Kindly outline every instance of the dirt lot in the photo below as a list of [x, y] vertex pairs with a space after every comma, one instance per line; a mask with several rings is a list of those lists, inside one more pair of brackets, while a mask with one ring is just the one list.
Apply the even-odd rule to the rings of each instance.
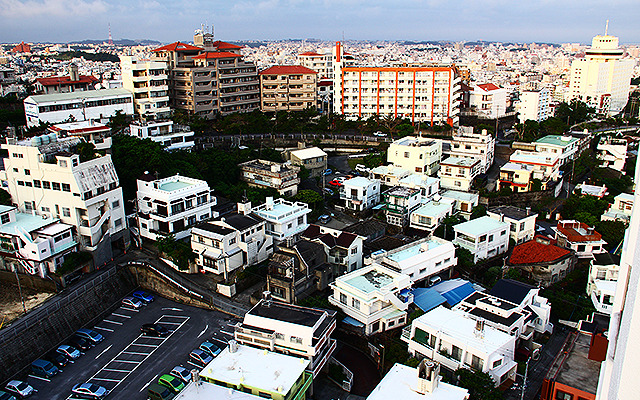
[[[0, 308], [1, 314], [0, 323], [0, 327], [7, 325], [22, 315], [23, 309], [18, 288], [16, 285], [12, 285], [5, 282], [0, 282]], [[39, 293], [33, 290], [23, 288], [22, 291], [24, 298], [27, 311], [31, 310], [46, 300], [54, 295], [54, 293], [46, 292], [41, 292]]]

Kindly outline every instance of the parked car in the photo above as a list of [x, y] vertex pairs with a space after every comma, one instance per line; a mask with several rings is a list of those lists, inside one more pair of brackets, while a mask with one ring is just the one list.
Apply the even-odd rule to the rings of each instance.
[[83, 328], [76, 331], [75, 335], [76, 335], [87, 340], [93, 344], [95, 345], [96, 344], [104, 340], [104, 336], [94, 330], [86, 328]]
[[179, 393], [183, 389], [185, 385], [183, 381], [179, 378], [169, 374], [164, 374], [158, 379], [158, 383], [170, 389], [174, 393]]
[[165, 327], [162, 325], [154, 323], [150, 323], [146, 324], [143, 324], [141, 328], [141, 333], [145, 335], [154, 336], [159, 336], [161, 337], [166, 336], [169, 334], [169, 330]]
[[60, 372], [58, 368], [49, 361], [38, 359], [31, 363], [31, 372], [33, 375], [45, 378], [51, 378]]
[[331, 216], [327, 214], [323, 214], [325, 215], [321, 215], [318, 219], [319, 222], [324, 224], [328, 223], [331, 219]]
[[208, 341], [204, 341], [198, 348], [204, 351], [213, 357], [216, 357], [221, 351], [221, 349], [216, 345]]
[[71, 346], [83, 352], [85, 352], [91, 348], [93, 347], [93, 343], [86, 339], [77, 335], [74, 335], [69, 339], [68, 344]]
[[135, 309], [140, 309], [145, 304], [140, 300], [130, 296], [128, 296], [122, 299], [122, 306], [127, 307], [129, 307]]
[[190, 354], [190, 361], [194, 363], [194, 364], [202, 367], [203, 368], [213, 360], [213, 357], [207, 353], [200, 349], [194, 349]]
[[185, 384], [189, 383], [192, 379], [191, 371], [184, 367], [180, 366], [177, 366], [173, 368], [169, 374], [178, 378], [182, 380]]
[[9, 393], [8, 393], [4, 391], [0, 390], [0, 400], [17, 400], [17, 398]]
[[140, 290], [132, 293], [132, 297], [136, 298], [144, 303], [148, 304], [152, 302], [155, 299], [154, 296], [146, 292]]
[[387, 134], [380, 131], [376, 131], [378, 132], [374, 132], [373, 135], [379, 137], [386, 137], [387, 135]]
[[149, 400], [170, 400], [174, 398], [175, 394], [171, 392], [168, 388], [157, 383], [153, 382], [148, 386], [147, 391], [147, 396]]
[[333, 196], [334, 195], [334, 191], [332, 189], [328, 188], [325, 188], [323, 189], [325, 193], [326, 194], [330, 196]]
[[334, 172], [330, 169], [326, 169], [325, 171], [324, 169], [323, 175], [326, 176], [330, 175]]
[[59, 353], [63, 355], [69, 359], [69, 361], [78, 359], [82, 354], [79, 350], [69, 345], [61, 345], [55, 350]]
[[441, 282], [442, 280], [442, 278], [441, 277], [436, 275], [437, 276], [431, 276], [433, 277], [429, 278], [429, 286], [432, 286], [437, 284]]
[[342, 176], [341, 177], [337, 177], [333, 180], [340, 182], [338, 183], [342, 184], [349, 178], [345, 177], [342, 177]]
[[28, 397], [37, 392], [38, 391], [24, 381], [14, 380], [10, 380], [5, 387], [5, 390], [10, 393], [16, 394], [19, 398], [24, 398]]
[[338, 187], [342, 186], [342, 182], [336, 179], [334, 179], [330, 181], [329, 180], [328, 184], [333, 186]]
[[69, 362], [69, 360], [63, 355], [54, 350], [48, 353], [47, 354], [44, 358], [46, 360], [51, 362], [57, 367], [60, 369], [64, 368]]
[[72, 390], [73, 395], [76, 396], [87, 399], [99, 399], [103, 398], [107, 396], [109, 392], [106, 388], [96, 384], [86, 383], [78, 384], [73, 387]]
[[358, 173], [365, 174], [366, 174], [370, 171], [365, 165], [361, 164], [357, 164], [355, 168], [355, 169]]

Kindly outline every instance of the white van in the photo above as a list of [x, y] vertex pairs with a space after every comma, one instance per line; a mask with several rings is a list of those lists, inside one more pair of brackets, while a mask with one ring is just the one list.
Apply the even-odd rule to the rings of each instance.
[[356, 171], [362, 173], [368, 173], [370, 171], [365, 165], [361, 164], [357, 164], [355, 168]]

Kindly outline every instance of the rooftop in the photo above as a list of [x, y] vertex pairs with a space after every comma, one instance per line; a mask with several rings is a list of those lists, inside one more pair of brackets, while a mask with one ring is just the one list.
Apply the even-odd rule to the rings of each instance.
[[482, 84], [478, 84], [477, 87], [485, 91], [491, 91], [500, 89], [500, 87], [492, 83], [486, 83]]
[[395, 278], [394, 273], [381, 266], [373, 265], [364, 269], [360, 269], [338, 278], [347, 284], [352, 286], [361, 292], [369, 294], [369, 293], [383, 289], [393, 284]]
[[202, 48], [187, 44], [180, 42], [174, 42], [174, 43], [163, 46], [152, 50], [153, 52], [174, 51], [199, 51], [203, 50]]
[[163, 183], [158, 186], [158, 189], [161, 190], [165, 191], [170, 192], [186, 188], [193, 185], [192, 183], [187, 182], [177, 179], [178, 180]]
[[559, 221], [556, 227], [557, 233], [566, 237], [568, 241], [575, 242], [597, 242], [602, 240], [602, 236], [592, 227], [582, 222], [571, 220], [562, 220], [564, 221]]
[[524, 299], [525, 299], [532, 289], [536, 289], [536, 287], [525, 283], [510, 279], [500, 279], [488, 293], [494, 296], [508, 301], [515, 304], [521, 304]]
[[475, 165], [480, 163], [480, 160], [475, 158], [448, 157], [448, 158], [440, 162], [441, 165], [446, 165], [460, 167], [470, 168]]
[[195, 228], [209, 232], [219, 235], [225, 236], [229, 234], [234, 232], [234, 230], [214, 223], [209, 222], [205, 222], [205, 223], [198, 224]]
[[365, 188], [372, 184], [374, 182], [364, 177], [356, 177], [347, 180], [343, 182], [343, 186], [360, 187]]
[[308, 205], [306, 203], [296, 202], [295, 203], [287, 201], [281, 198], [278, 198], [269, 202], [269, 198], [267, 198], [267, 202], [257, 207], [252, 211], [264, 219], [273, 220], [278, 220], [295, 214], [301, 212], [310, 212]]
[[599, 253], [593, 254], [594, 259], [592, 261], [594, 265], [620, 265], [621, 257], [617, 255], [606, 252], [604, 253]]
[[429, 176], [422, 174], [415, 174], [415, 173], [407, 176], [399, 180], [400, 185], [405, 184], [416, 186], [430, 186], [436, 184], [441, 180], [438, 178]]
[[510, 162], [515, 163], [538, 164], [548, 165], [551, 166], [557, 164], [559, 157], [556, 155], [554, 155], [547, 153], [525, 152], [520, 150], [516, 150], [516, 152], [512, 154], [510, 158]]
[[487, 216], [484, 216], [479, 218], [455, 225], [453, 227], [455, 231], [459, 231], [463, 233], [468, 234], [472, 236], [478, 236], [486, 233], [493, 230], [503, 228], [510, 228], [508, 223], [501, 222]]
[[228, 400], [259, 400], [259, 397], [252, 394], [206, 382], [202, 381], [197, 385], [192, 382], [188, 383], [184, 388], [173, 400], [200, 400], [205, 399]]
[[261, 299], [245, 316], [245, 318], [252, 315], [275, 320], [312, 327], [323, 320], [325, 315], [335, 314], [335, 311], [328, 311], [282, 303], [277, 301], [266, 302]]
[[564, 147], [568, 146], [578, 141], [578, 139], [571, 136], [548, 135], [538, 139], [534, 142], [536, 143], [543, 144], [547, 144], [559, 146]]
[[396, 186], [389, 189], [384, 192], [384, 195], [390, 196], [403, 197], [409, 197], [419, 193], [419, 190], [402, 186]]
[[[1, 225], [0, 226], [0, 233], [15, 236], [24, 231], [31, 233], [32, 232], [43, 228], [59, 221], [58, 219], [46, 219], [40, 216], [17, 212], [15, 214], [16, 221]], [[0, 213], [6, 212], [8, 210], [0, 210]]]
[[66, 101], [75, 100], [80, 101], [106, 97], [133, 96], [131, 92], [125, 89], [119, 88], [117, 89], [104, 89], [64, 93], [59, 93], [40, 95], [33, 95], [26, 98], [24, 102], [40, 103], [53, 102], [58, 101], [62, 102]]
[[208, 59], [229, 58], [238, 58], [242, 56], [240, 55], [232, 52], [218, 51], [208, 51], [200, 54], [191, 58], [196, 59]]
[[475, 193], [455, 191], [453, 190], [448, 190], [440, 194], [443, 199], [451, 199], [459, 201], [464, 201], [473, 202], [478, 201], [479, 195]]
[[278, 66], [273, 66], [264, 70], [259, 73], [261, 75], [278, 75], [301, 74], [312, 74], [316, 76], [317, 72], [309, 68], [303, 66], [295, 65], [276, 65]]
[[571, 255], [572, 251], [555, 245], [556, 242], [544, 237], [538, 236], [533, 239], [516, 246], [514, 248], [509, 258], [508, 263], [512, 265], [521, 265], [542, 264], [553, 263], [561, 260]]
[[569, 336], [562, 349], [554, 361], [547, 375], [548, 379], [592, 394], [596, 393], [601, 362], [588, 359], [589, 350], [591, 343], [591, 335], [583, 332], [573, 332]]
[[523, 170], [527, 171], [531, 170], [529, 166], [513, 162], [508, 162], [501, 167], [500, 166], [500, 170], [511, 171], [523, 171]]
[[97, 78], [91, 75], [88, 76], [84, 75], [80, 75], [77, 80], [72, 81], [70, 76], [58, 76], [42, 78], [37, 78], [36, 81], [40, 84], [44, 86], [54, 86], [66, 84], [71, 84], [84, 83], [88, 84], [91, 83], [98, 82]]
[[325, 152], [320, 149], [316, 147], [313, 147], [309, 148], [291, 151], [291, 154], [296, 156], [296, 157], [300, 159], [304, 159], [320, 157], [326, 157], [327, 155]]
[[415, 214], [419, 215], [432, 217], [436, 217], [440, 216], [450, 210], [452, 207], [451, 203], [447, 201], [448, 199], [441, 201], [430, 201], [414, 211]]
[[438, 141], [431, 139], [420, 138], [412, 136], [408, 136], [395, 141], [391, 144], [397, 145], [406, 146], [427, 146], [437, 145]]
[[506, 217], [519, 221], [533, 216], [537, 216], [537, 214], [525, 209], [520, 208], [513, 206], [508, 205], [504, 206], [493, 207], [488, 210], [488, 212], [497, 215], [503, 215]]
[[259, 389], [262, 391], [286, 395], [296, 383], [309, 364], [309, 360], [242, 345], [238, 345], [237, 351], [231, 352], [228, 346], [202, 370], [200, 374], [205, 380], [215, 380], [236, 386], [243, 385]]
[[395, 165], [390, 165], [386, 166], [382, 165], [384, 166], [379, 166], [372, 169], [370, 173], [377, 174], [395, 176], [403, 176], [409, 174], [409, 170], [394, 166]]

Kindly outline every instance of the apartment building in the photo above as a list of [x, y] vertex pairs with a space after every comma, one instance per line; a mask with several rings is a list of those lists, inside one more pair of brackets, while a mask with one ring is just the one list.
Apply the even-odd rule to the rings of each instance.
[[552, 333], [554, 326], [550, 321], [551, 317], [551, 306], [547, 298], [540, 296], [540, 287], [531, 285], [522, 282], [510, 279], [501, 279], [489, 290], [488, 294], [512, 303], [517, 305], [519, 310], [523, 310], [532, 311], [537, 318], [527, 322], [532, 322], [534, 329], [539, 333]]
[[456, 76], [455, 69], [449, 66], [380, 67], [362, 66], [346, 66], [337, 73], [334, 84], [336, 99], [333, 112], [345, 115], [346, 119], [353, 120], [360, 118], [364, 120], [377, 115], [405, 118], [417, 123], [457, 125], [459, 118], [460, 90], [460, 78]]
[[111, 129], [108, 125], [90, 120], [89, 121], [71, 122], [56, 124], [48, 127], [47, 132], [54, 133], [60, 138], [65, 137], [74, 137], [83, 138], [86, 142], [94, 144], [97, 150], [106, 150], [111, 148]]
[[614, 197], [614, 203], [610, 204], [609, 208], [601, 217], [601, 221], [610, 220], [617, 220], [625, 222], [629, 222], [631, 217], [632, 210], [634, 202], [634, 195], [626, 193], [622, 193]]
[[110, 155], [100, 156], [97, 152], [91, 160], [81, 161], [79, 155], [71, 152], [81, 139], [72, 137], [59, 139], [52, 133], [46, 139], [42, 136], [19, 142], [11, 140], [1, 146], [9, 155], [3, 161], [5, 170], [0, 173], [0, 177], [20, 212], [38, 215], [48, 218], [58, 218], [61, 222], [74, 227], [77, 241], [83, 249], [93, 253], [95, 263], [100, 264], [112, 258], [111, 242], [117, 242], [124, 246], [129, 240], [125, 218], [124, 203], [118, 177]]
[[585, 51], [584, 59], [577, 59], [572, 62], [569, 89], [569, 99], [576, 98], [595, 108], [598, 114], [614, 115], [620, 112], [625, 106], [628, 99], [635, 61], [631, 58], [623, 59], [624, 49], [618, 47], [619, 41], [618, 37], [609, 35], [598, 35], [593, 38], [591, 47]]
[[337, 275], [351, 272], [362, 267], [363, 259], [363, 247], [364, 237], [352, 233], [313, 224], [310, 224], [301, 236], [307, 239], [322, 244], [327, 256], [327, 260], [333, 267]]
[[472, 84], [472, 89], [469, 93], [469, 105], [477, 114], [489, 119], [494, 119], [503, 117], [506, 113], [507, 103], [507, 90], [492, 83], [484, 83], [482, 84]]
[[411, 175], [410, 171], [404, 168], [397, 167], [393, 165], [389, 165], [385, 166], [379, 166], [372, 169], [369, 174], [369, 178], [372, 179], [379, 180], [383, 186], [399, 186], [400, 180]]
[[427, 202], [440, 192], [440, 179], [422, 174], [414, 173], [398, 180], [397, 186], [401, 186], [420, 190], [421, 200], [423, 203]]
[[181, 239], [191, 235], [191, 228], [198, 223], [214, 217], [212, 208], [216, 205], [216, 199], [206, 181], [177, 175], [166, 178], [158, 179], [147, 173], [137, 179], [137, 191], [136, 196], [139, 232], [142, 237], [155, 241], [172, 234], [176, 239]]
[[440, 179], [440, 186], [444, 189], [448, 189], [462, 191], [467, 191], [471, 190], [473, 181], [481, 172], [481, 163], [479, 159], [471, 158], [466, 158], [450, 157], [440, 162], [440, 167], [438, 171], [438, 175]]
[[169, 106], [169, 93], [168, 70], [167, 62], [144, 59], [133, 56], [123, 56], [120, 56], [120, 62], [123, 87], [133, 93], [134, 107], [136, 115], [154, 120], [170, 118], [171, 113]]
[[445, 218], [454, 214], [453, 208], [455, 201], [450, 199], [444, 199], [437, 195], [433, 197], [433, 199], [421, 205], [421, 206], [411, 213], [409, 225], [412, 228], [425, 231], [431, 233], [437, 229]]
[[601, 162], [601, 167], [610, 168], [620, 172], [624, 172], [627, 156], [627, 151], [628, 143], [626, 139], [622, 138], [615, 138], [608, 136], [601, 138], [597, 145], [597, 157]]
[[510, 238], [513, 239], [516, 244], [520, 244], [526, 241], [532, 240], [535, 235], [537, 214], [531, 212], [530, 208], [523, 209], [513, 206], [499, 206], [491, 208], [487, 211], [487, 215], [492, 218], [499, 221], [508, 223], [510, 226]]
[[591, 258], [586, 292], [591, 299], [596, 311], [604, 314], [611, 315], [615, 298], [617, 284], [620, 268], [620, 256], [609, 253], [594, 254], [593, 260]]
[[353, 55], [345, 51], [344, 46], [342, 46], [341, 42], [336, 42], [329, 51], [328, 49], [320, 50], [322, 52], [309, 51], [298, 54], [297, 58], [297, 62], [301, 65], [311, 69], [317, 72], [319, 77], [334, 80], [334, 78], [339, 78], [341, 69], [345, 66], [351, 66], [355, 64], [355, 59]]
[[69, 67], [69, 76], [55, 76], [36, 78], [34, 83], [35, 93], [38, 94], [46, 94], [67, 93], [81, 91], [94, 90], [98, 79], [91, 75], [80, 75], [78, 72], [78, 66], [72, 63]]
[[146, 121], [140, 121], [132, 122], [129, 127], [128, 134], [143, 139], [149, 139], [162, 145], [166, 151], [185, 150], [190, 151], [195, 146], [194, 137], [194, 133], [189, 127], [176, 124], [171, 120], [157, 121], [156, 120]]
[[551, 92], [549, 87], [544, 87], [537, 90], [526, 90], [521, 93], [517, 109], [519, 113], [519, 119], [520, 123], [530, 120], [541, 122], [553, 116], [553, 109], [550, 107], [551, 103]]
[[307, 371], [315, 377], [323, 370], [336, 347], [336, 341], [330, 337], [336, 326], [336, 311], [311, 308], [293, 305], [271, 300], [267, 292], [265, 298], [261, 300], [244, 315], [243, 321], [235, 326], [234, 335], [235, 340], [240, 344], [303, 358], [309, 360]]
[[42, 216], [18, 212], [16, 207], [0, 205], [0, 254], [2, 258], [2, 269], [13, 270], [46, 278], [57, 270], [62, 265], [67, 254], [77, 251], [79, 247], [73, 236], [73, 226], [62, 223], [57, 218], [46, 218]]
[[280, 195], [287, 197], [291, 197], [296, 195], [298, 190], [300, 168], [289, 163], [280, 163], [271, 161], [256, 159], [239, 164], [241, 172], [241, 180], [247, 182], [250, 186], [276, 189]]
[[447, 156], [461, 158], [480, 159], [480, 173], [487, 173], [489, 169], [493, 164], [495, 156], [495, 138], [484, 129], [479, 133], [474, 133], [473, 127], [459, 127], [457, 131], [455, 129], [451, 140], [443, 140], [443, 148], [442, 153]]
[[506, 263], [511, 267], [519, 268], [528, 277], [542, 287], [546, 287], [563, 279], [573, 268], [576, 262], [575, 252], [571, 250], [557, 246], [555, 240], [549, 238], [541, 235], [537, 235], [531, 240], [519, 244], [514, 247]]
[[133, 115], [134, 111], [132, 93], [125, 89], [101, 89], [95, 90], [65, 93], [59, 93], [44, 95], [33, 95], [26, 98], [23, 102], [26, 116], [27, 127], [37, 126], [41, 123], [61, 123], [71, 118], [76, 121], [83, 121], [94, 120], [105, 121], [119, 111], [126, 115]]
[[305, 148], [294, 150], [285, 151], [283, 154], [286, 160], [290, 161], [294, 165], [303, 167], [309, 171], [311, 177], [322, 176], [323, 172], [327, 169], [327, 154], [317, 147], [311, 147], [309, 148]]
[[340, 189], [340, 199], [344, 201], [344, 205], [346, 209], [358, 212], [367, 210], [380, 203], [380, 181], [376, 180], [372, 180], [362, 177], [356, 177], [345, 181], [344, 181]]
[[259, 80], [256, 66], [251, 62], [245, 61], [240, 52], [241, 47], [229, 43], [213, 40], [213, 34], [197, 30], [194, 39], [195, 46], [179, 42], [156, 48], [154, 60], [164, 61], [168, 64], [170, 95], [172, 108], [179, 109], [209, 120], [218, 114], [226, 115], [235, 112], [250, 112], [259, 108], [260, 99]]
[[[527, 152], [520, 150], [516, 150], [510, 157], [509, 163], [518, 164], [525, 167], [527, 171], [530, 171], [530, 179], [539, 179], [542, 184], [542, 189], [546, 189], [548, 184], [559, 179], [560, 173], [559, 169], [561, 165], [559, 155], [550, 153]], [[517, 178], [513, 175], [514, 181], [508, 181], [509, 176], [508, 174], [506, 182], [515, 187], [514, 183], [522, 182], [523, 178]], [[507, 168], [505, 171], [509, 171]]]
[[253, 208], [252, 212], [266, 222], [266, 233], [272, 237], [276, 245], [283, 243], [287, 246], [290, 246], [297, 241], [301, 233], [305, 231], [308, 227], [307, 217], [311, 210], [306, 203], [286, 201], [282, 198], [273, 199], [272, 197], [267, 197], [265, 204]]
[[515, 381], [517, 364], [514, 360], [516, 337], [474, 319], [459, 310], [452, 310], [440, 306], [413, 320], [410, 326], [404, 329], [401, 339], [408, 344], [408, 351], [415, 357], [428, 359], [439, 363], [445, 368], [452, 372], [460, 368], [474, 369], [489, 374], [497, 387], [509, 380]]
[[387, 223], [394, 226], [403, 227], [409, 223], [409, 218], [412, 212], [416, 210], [420, 205], [421, 201], [420, 190], [400, 186], [396, 186], [386, 190], [383, 194], [384, 211], [385, 213]]
[[438, 140], [407, 136], [391, 143], [387, 152], [387, 161], [397, 167], [405, 169], [411, 172], [433, 175], [438, 171], [438, 165], [442, 157], [442, 142]]
[[579, 156], [580, 148], [580, 140], [571, 136], [548, 135], [538, 139], [534, 142], [535, 146], [536, 152], [549, 154], [559, 156], [559, 165], [562, 166]]
[[455, 233], [454, 244], [467, 249], [474, 255], [474, 263], [486, 258], [490, 258], [506, 252], [508, 250], [509, 236], [508, 234], [510, 227], [508, 223], [499, 221], [487, 216], [485, 216], [456, 225], [452, 226]]
[[575, 251], [578, 258], [590, 258], [599, 253], [605, 253], [604, 245], [607, 243], [602, 239], [602, 235], [586, 224], [575, 220], [563, 220], [559, 221], [555, 229], [557, 242], [559, 246]]
[[259, 72], [261, 101], [260, 108], [262, 112], [293, 111], [301, 111], [308, 109], [315, 108], [318, 102], [317, 93], [317, 72], [304, 66], [274, 66]]
[[375, 264], [379, 264], [395, 272], [409, 276], [411, 282], [414, 284], [427, 281], [437, 276], [441, 278], [447, 279], [451, 276], [453, 269], [457, 264], [457, 259], [455, 255], [455, 246], [449, 241], [434, 236], [419, 240], [397, 248], [378, 254], [372, 254], [370, 258], [365, 262]]
[[359, 332], [365, 335], [370, 335], [382, 332], [402, 326], [407, 323], [407, 309], [412, 300], [412, 296], [408, 293], [411, 283], [409, 276], [395, 272], [377, 264], [373, 264], [336, 278], [334, 283], [330, 285], [333, 291], [329, 299], [330, 303], [340, 308], [349, 317], [343, 322], [351, 326]]

